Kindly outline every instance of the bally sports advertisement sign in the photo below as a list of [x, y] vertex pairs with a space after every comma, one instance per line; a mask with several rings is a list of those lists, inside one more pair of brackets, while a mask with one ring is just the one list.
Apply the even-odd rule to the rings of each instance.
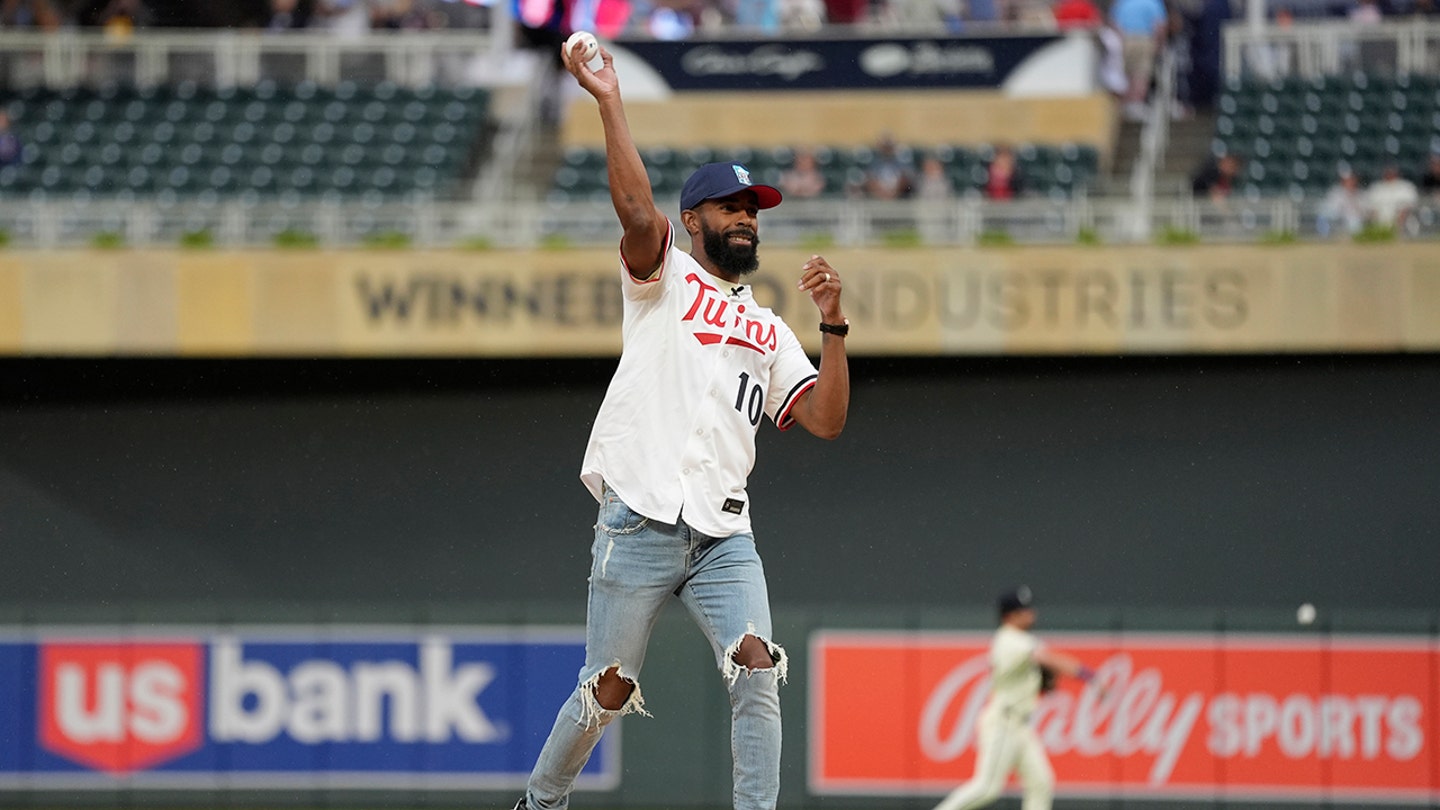
[[[186, 628], [42, 628], [0, 635], [0, 788], [63, 789], [150, 787], [517, 789], [523, 786], [557, 711], [572, 689], [584, 658], [583, 628], [426, 628], [424, 632], [366, 626], [205, 630]], [[613, 788], [619, 781], [619, 733], [612, 726], [576, 784], [589, 789]]]
[[[1430, 804], [1440, 800], [1440, 762], [1435, 741], [1440, 733], [1440, 648], [1434, 640], [1402, 637], [1305, 637], [1233, 635], [1083, 635], [1042, 633], [1042, 641], [1077, 656], [1098, 673], [1090, 688], [1071, 680], [1043, 699], [1032, 720], [1053, 764], [1059, 796]], [[976, 722], [988, 695], [988, 634], [860, 631], [816, 633], [811, 639], [809, 790], [822, 795], [940, 796], [968, 780], [974, 770]]]

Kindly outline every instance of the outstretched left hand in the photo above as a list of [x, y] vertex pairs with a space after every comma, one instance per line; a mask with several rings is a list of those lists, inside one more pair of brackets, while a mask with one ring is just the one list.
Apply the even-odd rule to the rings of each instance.
[[811, 298], [819, 310], [823, 322], [835, 324], [844, 323], [844, 318], [840, 303], [842, 284], [839, 274], [820, 255], [813, 255], [802, 267], [802, 275], [799, 281], [798, 288], [809, 292]]

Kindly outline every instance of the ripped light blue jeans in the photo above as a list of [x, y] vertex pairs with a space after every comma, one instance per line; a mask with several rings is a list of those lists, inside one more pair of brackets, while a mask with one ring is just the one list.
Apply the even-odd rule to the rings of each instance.
[[[773, 810], [778, 797], [781, 731], [778, 685], [785, 677], [787, 660], [784, 651], [771, 640], [771, 617], [763, 568], [751, 534], [714, 539], [684, 524], [668, 525], [638, 515], [605, 486], [596, 527], [589, 584], [586, 660], [576, 689], [561, 708], [529, 780], [526, 797], [530, 810], [565, 810], [572, 787], [607, 725], [617, 717], [632, 713], [646, 714], [639, 679], [650, 635], [660, 612], [669, 600], [677, 596], [709, 640], [730, 695], [732, 714], [733, 797], [735, 810]], [[635, 687], [626, 703], [616, 711], [601, 707], [593, 692], [602, 673], [613, 668]], [[765, 642], [775, 666], [748, 670], [732, 659], [747, 634]]]

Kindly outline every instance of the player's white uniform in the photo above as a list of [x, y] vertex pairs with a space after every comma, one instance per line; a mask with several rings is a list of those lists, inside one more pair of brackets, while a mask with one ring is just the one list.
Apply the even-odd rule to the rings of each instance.
[[750, 532], [750, 514], [746, 483], [755, 459], [755, 435], [762, 416], [768, 415], [782, 430], [794, 423], [790, 411], [799, 396], [813, 387], [818, 374], [792, 330], [769, 309], [756, 304], [750, 287], [709, 275], [694, 258], [675, 246], [672, 224], [661, 267], [649, 279], [638, 281], [622, 268], [624, 299], [624, 352], [594, 423], [580, 478], [599, 501], [604, 482], [637, 514], [675, 525], [683, 507], [685, 523], [713, 538]]
[[1034, 635], [1003, 623], [994, 635], [990, 649], [990, 661], [992, 669], [991, 694], [978, 722], [976, 767], [972, 779], [952, 792], [937, 806], [936, 810], [968, 810], [986, 805], [995, 800], [1004, 788], [1010, 773], [1017, 772], [1023, 789], [1022, 810], [1049, 810], [1053, 799], [1054, 775], [1042, 743], [1029, 722], [1039, 700], [1041, 672], [1033, 657], [1040, 644]]

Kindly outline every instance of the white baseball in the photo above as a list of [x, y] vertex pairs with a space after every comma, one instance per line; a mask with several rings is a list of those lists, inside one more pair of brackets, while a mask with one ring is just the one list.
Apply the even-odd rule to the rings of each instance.
[[576, 31], [569, 36], [564, 44], [565, 55], [570, 56], [578, 43], [582, 46], [581, 58], [583, 62], [589, 62], [598, 54], [599, 46], [597, 39], [593, 34], [585, 31]]
[[1299, 606], [1296, 613], [1296, 619], [1299, 624], [1304, 625], [1309, 625], [1315, 621], [1317, 613], [1313, 604], [1307, 602]]

